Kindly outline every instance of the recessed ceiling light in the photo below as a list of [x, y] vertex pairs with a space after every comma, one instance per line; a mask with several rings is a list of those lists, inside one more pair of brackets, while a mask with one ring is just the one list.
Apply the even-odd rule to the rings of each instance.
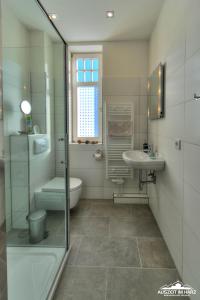
[[57, 15], [55, 13], [51, 13], [50, 15], [49, 13], [49, 17], [52, 21], [53, 20], [57, 19]]
[[109, 18], [113, 18], [114, 16], [114, 11], [112, 10], [108, 10], [110, 11], [106, 11], [106, 17]]

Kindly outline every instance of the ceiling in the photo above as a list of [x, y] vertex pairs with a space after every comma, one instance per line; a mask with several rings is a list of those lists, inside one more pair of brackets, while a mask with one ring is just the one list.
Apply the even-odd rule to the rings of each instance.
[[[100, 41], [116, 41], [140, 39], [149, 39], [158, 17], [162, 6], [165, 0], [55, 0], [41, 0], [41, 1], [48, 13], [56, 13], [58, 17], [54, 22], [57, 27], [67, 42]], [[105, 17], [105, 12], [108, 10], [114, 10], [115, 14], [115, 18], [109, 19]]]
[[57, 33], [53, 27], [50, 23], [47, 17], [44, 17], [44, 13], [41, 10], [37, 2], [36, 1], [18, 0], [5, 0], [7, 1], [2, 1], [2, 6], [9, 6], [19, 20], [29, 29], [34, 30], [38, 30], [43, 31], [49, 34], [50, 37], [55, 41], [60, 41], [60, 38]]

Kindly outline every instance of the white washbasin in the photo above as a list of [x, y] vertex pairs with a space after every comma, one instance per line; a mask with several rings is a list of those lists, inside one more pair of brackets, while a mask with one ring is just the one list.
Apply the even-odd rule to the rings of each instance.
[[143, 151], [135, 150], [136, 151], [132, 150], [131, 151], [127, 151], [123, 152], [122, 157], [125, 162], [125, 163], [134, 168], [139, 169], [148, 170], [152, 170], [159, 171], [164, 169], [165, 162], [163, 158], [159, 155], [158, 155], [155, 157], [150, 157], [149, 154], [144, 153]]

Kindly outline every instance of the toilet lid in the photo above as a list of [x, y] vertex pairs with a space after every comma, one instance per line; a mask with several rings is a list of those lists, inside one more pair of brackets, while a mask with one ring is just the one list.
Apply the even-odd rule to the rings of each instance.
[[[43, 186], [42, 187], [42, 191], [45, 192], [61, 192], [61, 193], [65, 192], [65, 179], [62, 177], [56, 177], [54, 178], [48, 182]], [[78, 189], [82, 184], [82, 180], [78, 178], [70, 178], [70, 191], [72, 191]]]
[[82, 184], [82, 183], [81, 179], [77, 178], [70, 178], [70, 191], [72, 191], [78, 189]]
[[65, 192], [65, 181], [64, 177], [56, 177], [54, 178], [48, 182], [43, 186], [42, 187], [42, 191], [45, 192], [58, 192], [62, 193]]

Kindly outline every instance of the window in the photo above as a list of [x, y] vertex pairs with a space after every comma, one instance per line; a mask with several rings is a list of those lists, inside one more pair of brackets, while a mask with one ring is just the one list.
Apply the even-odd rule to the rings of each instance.
[[77, 142], [78, 140], [87, 141], [85, 140], [102, 142], [102, 85], [101, 58], [101, 54], [74, 54], [72, 58], [72, 65], [73, 87], [73, 115], [72, 119], [73, 125], [73, 142]]

